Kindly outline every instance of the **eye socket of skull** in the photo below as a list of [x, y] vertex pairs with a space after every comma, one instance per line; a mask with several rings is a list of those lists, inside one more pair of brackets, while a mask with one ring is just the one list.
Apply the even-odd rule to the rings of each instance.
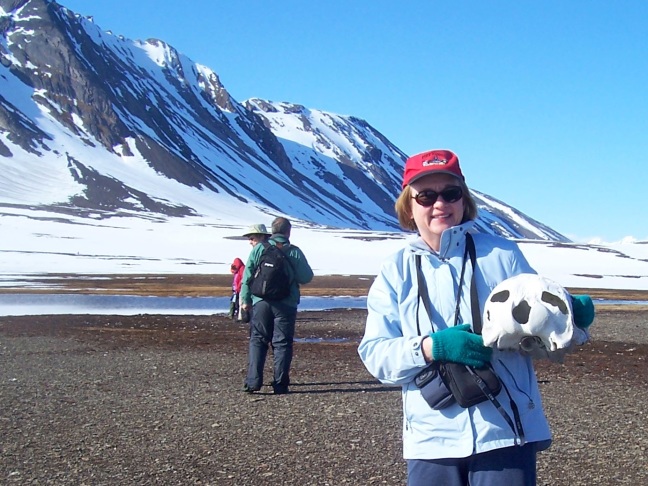
[[558, 308], [562, 314], [567, 315], [568, 311], [565, 301], [558, 296], [547, 291], [543, 291], [541, 296], [541, 300], [546, 303]]
[[491, 296], [491, 299], [490, 297], [491, 302], [506, 302], [510, 296], [510, 291], [506, 290], [501, 290], [503, 291], [498, 292]]

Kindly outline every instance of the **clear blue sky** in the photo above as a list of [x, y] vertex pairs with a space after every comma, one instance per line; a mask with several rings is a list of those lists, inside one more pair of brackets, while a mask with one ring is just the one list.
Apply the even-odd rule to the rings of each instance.
[[629, 236], [648, 241], [648, 89], [648, 2], [643, 0], [591, 1], [542, 0], [446, 1], [328, 0], [324, 2], [268, 0], [237, 1], [59, 0], [65, 6], [83, 15], [91, 15], [101, 28], [132, 39], [160, 38], [193, 60], [214, 70], [235, 100], [242, 101], [251, 97], [287, 101], [326, 111], [363, 118], [409, 155], [433, 148], [450, 148], [459, 155], [469, 186], [497, 198], [579, 242], [598, 237], [610, 243]]

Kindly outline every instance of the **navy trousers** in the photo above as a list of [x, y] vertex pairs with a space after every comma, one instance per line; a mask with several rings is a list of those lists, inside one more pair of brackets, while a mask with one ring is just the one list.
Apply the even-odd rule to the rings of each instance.
[[251, 332], [249, 344], [249, 354], [248, 371], [245, 383], [249, 389], [256, 390], [260, 389], [263, 384], [263, 372], [268, 349], [271, 343], [273, 350], [273, 388], [277, 391], [286, 391], [290, 381], [290, 368], [293, 356], [293, 347], [297, 309], [277, 302], [261, 300], [254, 305], [251, 322]]
[[536, 446], [533, 442], [520, 447], [516, 446], [503, 448], [462, 458], [430, 460], [408, 460], [408, 486], [431, 486], [435, 485], [454, 486], [536, 486]]

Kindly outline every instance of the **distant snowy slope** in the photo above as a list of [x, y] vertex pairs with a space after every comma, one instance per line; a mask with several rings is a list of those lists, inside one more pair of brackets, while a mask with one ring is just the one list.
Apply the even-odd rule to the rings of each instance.
[[476, 226], [481, 231], [494, 233], [509, 238], [515, 238], [536, 240], [546, 240], [564, 242], [570, 241], [569, 239], [545, 225], [529, 217], [512, 207], [492, 197], [486, 195], [478, 191], [471, 189], [473, 195], [480, 211], [480, 216]]
[[[21, 282], [28, 288], [33, 277], [51, 279], [52, 285], [72, 274], [90, 275], [115, 274], [228, 274], [231, 261], [237, 257], [247, 260], [251, 246], [241, 236], [245, 227], [234, 222], [220, 221], [206, 217], [171, 218], [167, 221], [147, 220], [140, 217], [126, 217], [94, 220], [90, 218], [70, 215], [65, 218], [53, 218], [50, 211], [28, 211], [23, 208], [6, 208], [0, 214], [0, 226], [7, 237], [0, 239], [0, 289]], [[621, 244], [613, 248], [592, 245], [525, 240], [518, 243], [532, 266], [540, 273], [566, 286], [579, 288], [648, 289], [648, 244]], [[387, 256], [404, 246], [413, 235], [400, 232], [385, 232], [315, 228], [297, 223], [290, 239], [304, 251], [316, 275], [341, 274], [374, 277]], [[225, 208], [225, 213], [231, 213], [234, 208]]]

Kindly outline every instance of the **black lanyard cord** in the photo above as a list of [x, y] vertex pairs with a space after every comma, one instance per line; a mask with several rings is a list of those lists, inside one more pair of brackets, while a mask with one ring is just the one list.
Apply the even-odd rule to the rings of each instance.
[[[454, 325], [457, 325], [460, 317], [460, 303], [463, 284], [464, 280], [467, 256], [470, 257], [473, 270], [473, 274], [471, 280], [471, 310], [473, 318], [473, 329], [475, 333], [481, 334], [482, 324], [475, 279], [476, 259], [476, 255], [473, 238], [469, 233], [466, 233], [466, 248], [464, 254], [457, 293], [455, 310]], [[415, 255], [419, 297], [419, 301], [422, 300], [430, 321], [432, 332], [435, 332], [430, 305], [429, 295], [426, 283], [423, 274], [421, 266], [421, 254]], [[416, 318], [418, 335], [422, 335], [420, 328], [417, 302], [417, 314]]]

